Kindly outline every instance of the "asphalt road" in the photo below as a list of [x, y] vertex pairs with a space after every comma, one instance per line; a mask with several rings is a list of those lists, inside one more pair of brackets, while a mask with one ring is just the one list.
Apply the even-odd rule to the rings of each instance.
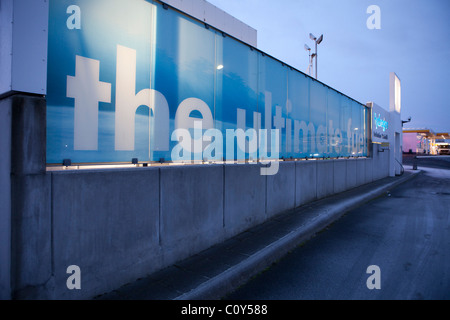
[[[440, 170], [433, 158], [433, 168], [419, 167], [423, 172], [416, 177], [386, 194], [348, 213], [308, 242], [298, 247], [285, 257], [227, 297], [233, 300], [338, 300], [409, 300], [414, 299], [437, 300], [450, 300], [450, 172], [447, 160], [442, 161]], [[368, 278], [370, 283], [380, 285], [380, 289], [369, 289], [367, 284]], [[368, 270], [368, 266], [379, 266], [379, 272]]]

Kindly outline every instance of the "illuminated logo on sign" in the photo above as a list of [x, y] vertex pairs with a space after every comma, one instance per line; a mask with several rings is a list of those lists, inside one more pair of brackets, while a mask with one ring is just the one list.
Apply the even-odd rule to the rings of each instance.
[[381, 114], [378, 114], [378, 117], [376, 113], [374, 115], [375, 129], [382, 128], [384, 133], [387, 129], [388, 131], [388, 122], [384, 119], [381, 118]]

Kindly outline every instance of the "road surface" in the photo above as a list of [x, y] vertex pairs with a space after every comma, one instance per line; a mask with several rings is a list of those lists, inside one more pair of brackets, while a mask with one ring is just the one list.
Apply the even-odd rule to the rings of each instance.
[[418, 167], [424, 171], [416, 177], [386, 194], [347, 214], [312, 239], [296, 249], [265, 271], [231, 294], [225, 299], [240, 300], [290, 300], [329, 299], [350, 300], [354, 299], [369, 300], [406, 300], [415, 299], [438, 300], [450, 300], [450, 172], [447, 161], [443, 161], [440, 169], [433, 160], [434, 168]]

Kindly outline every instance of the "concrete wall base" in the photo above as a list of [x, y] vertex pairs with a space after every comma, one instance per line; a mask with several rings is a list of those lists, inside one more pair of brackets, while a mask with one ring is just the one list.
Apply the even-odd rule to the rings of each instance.
[[[366, 172], [369, 159], [349, 160], [300, 161], [280, 163], [280, 172], [274, 176], [261, 176], [259, 165], [246, 164], [201, 166], [158, 167], [100, 171], [61, 171], [38, 175], [23, 176], [14, 179], [13, 190], [16, 205], [13, 209], [16, 213], [13, 220], [14, 232], [14, 297], [21, 299], [86, 299], [109, 291], [159, 270], [187, 257], [191, 256], [263, 222], [278, 214], [332, 194], [341, 192], [368, 182]], [[69, 290], [65, 284], [69, 276], [66, 271], [71, 264], [81, 268], [82, 290]]]

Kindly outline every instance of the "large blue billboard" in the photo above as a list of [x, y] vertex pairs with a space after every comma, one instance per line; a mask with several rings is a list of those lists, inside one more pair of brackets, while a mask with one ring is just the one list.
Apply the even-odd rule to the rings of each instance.
[[73, 163], [95, 163], [128, 162], [135, 158], [142, 162], [168, 161], [256, 159], [267, 158], [343, 157], [367, 155], [368, 121], [369, 113], [365, 106], [271, 57], [225, 34], [156, 1], [133, 0], [50, 0], [47, 101], [47, 164], [59, 164], [68, 158]]

